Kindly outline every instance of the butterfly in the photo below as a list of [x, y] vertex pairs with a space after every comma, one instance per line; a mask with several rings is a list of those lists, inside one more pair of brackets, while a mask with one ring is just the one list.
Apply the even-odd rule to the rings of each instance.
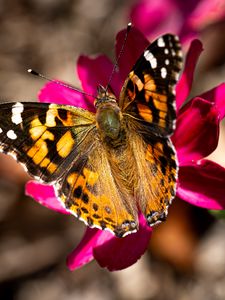
[[22, 164], [30, 175], [45, 184], [53, 185], [58, 198], [67, 210], [89, 226], [109, 230], [119, 238], [138, 230], [138, 215], [140, 211], [145, 217], [147, 223], [151, 226], [166, 219], [168, 208], [176, 193], [177, 167], [177, 162], [175, 150], [170, 139], [175, 127], [176, 114], [175, 109], [175, 86], [182, 67], [182, 55], [180, 43], [177, 36], [170, 34], [165, 34], [148, 46], [133, 67], [124, 83], [119, 99], [115, 97], [112, 90], [98, 86], [98, 94], [95, 101], [96, 114], [81, 108], [64, 105], [28, 102], [4, 103], [0, 105], [0, 148], [3, 153], [12, 155]]

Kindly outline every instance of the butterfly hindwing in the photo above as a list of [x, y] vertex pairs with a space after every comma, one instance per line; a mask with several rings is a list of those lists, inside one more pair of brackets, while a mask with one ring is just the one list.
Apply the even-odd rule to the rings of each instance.
[[144, 132], [142, 127], [141, 130], [136, 122], [131, 119], [129, 122], [129, 133], [128, 140], [132, 154], [127, 153], [127, 161], [133, 159], [134, 170], [131, 172], [132, 168], [130, 165], [129, 172], [131, 174], [133, 190], [134, 200], [137, 206], [144, 215], [149, 225], [154, 225], [166, 219], [167, 214], [169, 205], [170, 205], [175, 195], [176, 188], [177, 172], [178, 170], [175, 150], [169, 138], [160, 138], [154, 135], [150, 132]]
[[146, 152], [145, 156], [147, 165], [152, 178], [150, 183], [151, 191], [147, 201], [140, 203], [141, 209], [145, 216], [149, 225], [154, 225], [157, 223], [166, 219], [168, 211], [168, 208], [172, 201], [175, 195], [176, 191], [177, 171], [178, 171], [175, 151], [169, 138], [165, 138], [158, 141], [151, 140], [147, 145]]
[[175, 108], [175, 87], [182, 65], [182, 55], [181, 48], [178, 37], [171, 34], [166, 34], [155, 41], [148, 47], [146, 49], [138, 60], [129, 74], [127, 79], [123, 87], [120, 97], [120, 107], [125, 113], [130, 114], [133, 118], [137, 119], [142, 123], [147, 123], [147, 126], [151, 128], [151, 131], [160, 136], [168, 136], [173, 132], [176, 115]]
[[129, 201], [128, 199], [131, 195], [126, 195], [121, 191], [119, 183], [116, 176], [112, 176], [113, 171], [113, 167], [110, 162], [110, 157], [97, 139], [91, 150], [88, 151], [88, 155], [84, 155], [73, 162], [71, 169], [60, 179], [56, 186], [56, 190], [59, 197], [70, 212], [82, 220], [91, 227], [96, 227], [102, 229], [107, 229], [114, 233], [118, 237], [124, 236], [128, 233], [136, 231], [138, 227], [137, 214], [137, 208], [134, 202]]

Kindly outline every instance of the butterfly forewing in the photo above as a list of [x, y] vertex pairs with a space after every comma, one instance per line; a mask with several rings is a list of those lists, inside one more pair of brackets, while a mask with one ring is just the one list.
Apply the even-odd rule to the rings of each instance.
[[47, 183], [54, 181], [64, 173], [73, 160], [78, 154], [78, 145], [82, 142], [83, 136], [89, 132], [94, 121], [93, 114], [81, 109], [77, 109], [67, 106], [60, 106], [52, 104], [29, 103], [7, 103], [0, 106], [1, 111], [0, 120], [0, 147], [1, 151], [12, 154], [18, 161], [22, 163], [31, 175]]
[[120, 106], [124, 112], [143, 123], [148, 123], [148, 125], [155, 134], [162, 136], [167, 136], [171, 134], [174, 128], [176, 115], [175, 108], [175, 87], [182, 65], [182, 55], [181, 48], [178, 37], [170, 34], [166, 34], [155, 41], [145, 50], [143, 54], [138, 60], [129, 74], [121, 93], [120, 98]]

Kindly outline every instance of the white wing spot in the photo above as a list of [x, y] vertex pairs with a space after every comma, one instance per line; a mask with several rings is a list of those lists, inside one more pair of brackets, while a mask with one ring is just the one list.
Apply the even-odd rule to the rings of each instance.
[[1, 127], [0, 129], [0, 133], [4, 132], [3, 131]]
[[165, 47], [165, 43], [162, 37], [160, 37], [157, 41], [158, 46], [161, 47]]
[[17, 156], [15, 152], [7, 152], [7, 154], [14, 158], [16, 160], [17, 160]]
[[18, 137], [17, 136], [13, 130], [9, 130], [6, 135], [7, 135], [8, 138], [14, 140]]
[[169, 50], [166, 48], [165, 47], [164, 52], [165, 54], [169, 54]]
[[162, 78], [166, 78], [167, 74], [167, 72], [166, 68], [162, 67], [164, 68], [161, 68], [161, 76]]
[[180, 49], [177, 53], [177, 56], [182, 58], [182, 51]]
[[19, 102], [18, 102], [12, 106], [12, 117], [11, 119], [13, 123], [17, 125], [21, 123], [22, 123], [23, 119], [22, 121], [21, 113], [23, 112], [24, 108], [23, 104]]
[[178, 81], [179, 77], [179, 73], [175, 73], [175, 80]]
[[166, 59], [165, 62], [166, 65], [169, 65], [169, 59]]
[[145, 56], [146, 60], [150, 62], [152, 68], [155, 69], [157, 66], [157, 61], [155, 57], [153, 55], [149, 50], [146, 50], [144, 53], [144, 58]]
[[176, 53], [174, 49], [172, 49], [171, 52], [173, 57], [176, 56]]

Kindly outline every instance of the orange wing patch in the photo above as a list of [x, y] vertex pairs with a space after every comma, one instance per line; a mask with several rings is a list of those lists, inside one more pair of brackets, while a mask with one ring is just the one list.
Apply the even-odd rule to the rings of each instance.
[[51, 163], [50, 159], [45, 156], [47, 156], [49, 152], [46, 140], [54, 141], [54, 136], [48, 129], [47, 131], [47, 127], [43, 125], [40, 121], [38, 117], [35, 117], [31, 122], [31, 127], [29, 131], [30, 135], [34, 142], [34, 143], [29, 149], [27, 146], [27, 154], [33, 161], [36, 165], [40, 165], [40, 167], [45, 168], [51, 173], [54, 173], [57, 168], [57, 164]]
[[58, 105], [54, 104], [50, 104], [49, 107], [48, 111], [46, 113], [46, 121], [44, 125], [48, 127], [55, 127], [57, 124], [57, 119], [61, 122], [63, 126], [69, 127], [70, 126], [74, 126], [74, 115], [71, 111], [63, 109], [61, 109]]
[[144, 88], [144, 84], [141, 80], [134, 72], [135, 71], [131, 71], [128, 76], [129, 76], [130, 80], [132, 81], [134, 86], [137, 87], [137, 90], [140, 91]]
[[152, 112], [146, 105], [139, 103], [137, 103], [137, 106], [139, 114], [143, 120], [147, 122], [151, 122], [153, 121], [153, 117]]
[[75, 144], [75, 141], [73, 137], [72, 136], [71, 131], [68, 130], [59, 140], [56, 145], [56, 147], [58, 155], [62, 157], [62, 158], [66, 158], [71, 152]]

